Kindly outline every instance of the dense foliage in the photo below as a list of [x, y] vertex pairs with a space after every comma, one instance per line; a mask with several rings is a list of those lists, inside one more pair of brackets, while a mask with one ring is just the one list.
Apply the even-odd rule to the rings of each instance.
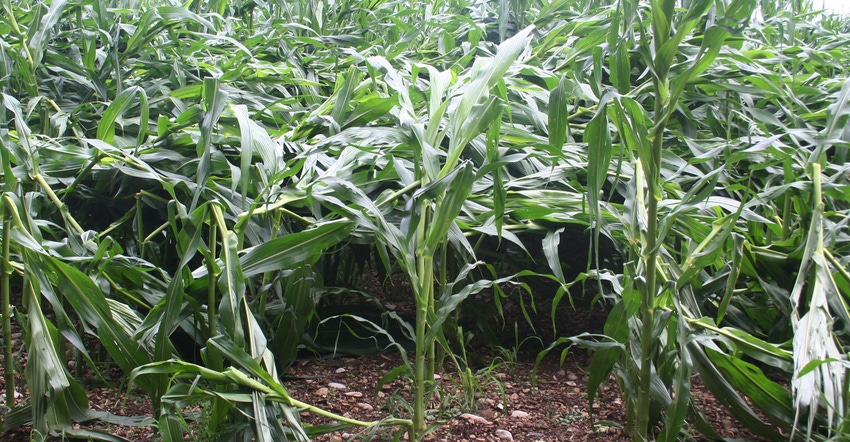
[[[677, 440], [693, 430], [717, 437], [688, 394], [694, 375], [751, 431], [770, 439], [840, 439], [850, 433], [847, 344], [850, 316], [848, 143], [850, 139], [850, 19], [813, 11], [809, 2], [772, 0], [532, 0], [404, 2], [343, 0], [265, 1], [3, 0], [0, 18], [0, 154], [2, 162], [2, 313], [7, 392], [15, 386], [10, 322], [22, 326], [28, 395], [22, 407], [8, 394], [3, 428], [31, 424], [37, 441], [52, 432], [116, 441], [116, 437], [73, 429], [73, 421], [110, 418], [92, 411], [68, 357], [99, 371], [104, 365], [91, 347], [95, 341], [155, 404], [155, 423], [164, 441], [183, 440], [186, 407], [202, 403], [210, 435], [249, 440], [302, 440], [346, 426], [397, 428], [419, 441], [427, 430], [426, 408], [434, 374], [454, 347], [456, 313], [468, 297], [489, 289], [497, 306], [510, 295], [557, 304], [572, 296], [594, 297], [611, 309], [603, 336], [562, 337], [546, 351], [576, 344], [595, 348], [588, 399], [613, 372], [627, 401], [633, 439]], [[352, 420], [292, 399], [282, 381], [323, 298], [368, 295], [340, 288], [370, 265], [383, 274], [402, 272], [411, 286], [416, 317], [353, 318], [399, 351], [406, 364], [387, 375], [412, 377], [415, 395], [410, 414], [375, 423]], [[304, 409], [336, 419], [340, 425], [305, 426], [298, 419]], [[538, 293], [524, 281], [533, 275], [555, 282], [556, 294]], [[543, 269], [522, 257], [538, 253], [546, 259]], [[512, 266], [491, 257], [511, 252]], [[395, 335], [384, 332], [390, 322], [401, 323]]]

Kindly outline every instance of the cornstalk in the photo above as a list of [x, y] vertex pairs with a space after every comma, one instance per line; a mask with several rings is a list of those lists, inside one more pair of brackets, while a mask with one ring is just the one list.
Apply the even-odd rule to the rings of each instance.
[[[641, 291], [642, 300], [640, 310], [641, 327], [640, 338], [641, 344], [640, 367], [637, 394], [636, 421], [632, 441], [648, 441], [650, 414], [652, 369], [655, 346], [652, 334], [655, 327], [656, 311], [656, 297], [658, 293], [658, 272], [657, 263], [659, 254], [658, 227], [658, 203], [662, 196], [662, 186], [660, 174], [664, 134], [669, 116], [668, 107], [674, 106], [678, 97], [670, 97], [669, 63], [662, 61], [663, 70], [656, 66], [656, 76], [653, 81], [655, 101], [654, 105], [653, 126], [650, 136], [651, 146], [649, 157], [639, 159], [648, 162], [646, 181], [648, 197], [646, 201], [647, 219], [647, 227], [644, 251], [641, 254], [643, 258], [643, 272], [646, 284]], [[662, 25], [653, 20], [653, 41], [656, 51], [660, 51], [669, 38], [669, 31], [672, 17], [663, 17], [667, 22]], [[663, 7], [652, 1], [651, 9]]]
[[417, 234], [418, 240], [417, 255], [418, 293], [415, 294], [416, 304], [415, 350], [414, 373], [414, 407], [411, 440], [417, 441], [421, 440], [425, 433], [425, 415], [426, 377], [433, 379], [433, 340], [430, 344], [426, 341], [428, 313], [433, 304], [434, 291], [433, 278], [434, 251], [427, 245], [423, 246], [426, 240], [426, 226], [427, 213], [423, 213]]
[[209, 259], [206, 264], [207, 269], [208, 287], [208, 303], [207, 307], [208, 313], [208, 318], [209, 338], [217, 336], [217, 328], [216, 319], [217, 315], [216, 308], [217, 302], [216, 289], [215, 266], [216, 247], [217, 237], [216, 224], [215, 217], [211, 214], [209, 220], [210, 224], [209, 243]]
[[646, 247], [647, 253], [644, 264], [644, 271], [646, 278], [646, 286], [642, 292], [641, 318], [642, 324], [640, 337], [641, 341], [641, 360], [638, 391], [638, 398], [636, 427], [633, 436], [633, 440], [646, 441], [649, 428], [649, 410], [651, 395], [651, 371], [654, 342], [651, 336], [655, 326], [656, 305], [655, 300], [657, 293], [657, 263], [659, 251], [657, 234], [658, 216], [658, 203], [661, 196], [661, 188], [660, 173], [663, 144], [663, 136], [666, 126], [663, 99], [657, 95], [661, 88], [657, 82], [667, 80], [656, 80], [656, 95], [655, 113], [657, 120], [654, 127], [650, 163], [651, 176], [647, 177], [648, 198], [647, 203], [647, 220]]
[[0, 292], [2, 292], [2, 327], [4, 341], [3, 356], [4, 375], [6, 390], [6, 406], [11, 409], [15, 406], [15, 389], [14, 368], [12, 356], [11, 321], [10, 294], [10, 276], [12, 269], [10, 262], [10, 233], [11, 223], [4, 204], [3, 211], [2, 252], [2, 272], [0, 275]]

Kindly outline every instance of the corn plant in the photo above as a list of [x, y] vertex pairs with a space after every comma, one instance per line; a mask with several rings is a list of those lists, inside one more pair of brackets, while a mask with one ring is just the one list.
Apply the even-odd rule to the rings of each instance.
[[[210, 431], [257, 440], [305, 439], [346, 425], [399, 428], [418, 440], [429, 430], [426, 405], [445, 354], [450, 355], [458, 306], [469, 296], [492, 287], [497, 310], [506, 295], [499, 287], [515, 281], [496, 271], [505, 259], [486, 245], [504, 240], [525, 258], [541, 250], [541, 266], [507, 272], [554, 281], [553, 306], [586, 290], [612, 309], [602, 337], [564, 338], [596, 348], [590, 379], [590, 401], [609, 373], [615, 373], [628, 405], [628, 427], [635, 440], [678, 438], [683, 428], [716, 437], [688, 394], [694, 373], [735, 416], [760, 436], [823, 439], [846, 435], [847, 251], [847, 73], [847, 18], [812, 13], [808, 2], [689, 0], [452, 1], [421, 6], [408, 2], [193, 2], [185, 8], [167, 1], [4, 1], [0, 18], [0, 158], [2, 162], [3, 337], [13, 317], [25, 330], [23, 342], [32, 362], [24, 372], [31, 396], [4, 416], [6, 429], [32, 422], [35, 438], [73, 429], [72, 421], [108, 417], [89, 410], [81, 388], [65, 365], [70, 354], [98, 369], [85, 337], [98, 337], [115, 363], [155, 402], [157, 426], [166, 440], [180, 439], [185, 426], [184, 404], [209, 404]], [[279, 379], [295, 358], [325, 287], [336, 259], [360, 255], [354, 249], [368, 249], [385, 273], [400, 267], [413, 287], [416, 317], [398, 318], [416, 345], [412, 355], [397, 344], [405, 363], [382, 380], [408, 373], [415, 381], [412, 415], [373, 423], [347, 419], [292, 399]], [[338, 425], [305, 427], [296, 411], [307, 410], [338, 420]], [[536, 304], [525, 299], [530, 286], [519, 283], [522, 310], [529, 319]], [[10, 280], [22, 287], [23, 303], [9, 308]], [[576, 250], [574, 234], [586, 236], [592, 250]], [[11, 340], [4, 339], [4, 361], [11, 363]], [[376, 333], [389, 333], [360, 317]]]
[[[683, 2], [679, 10], [676, 2], [622, 2], [597, 10], [603, 20], [615, 20], [609, 35], [597, 34], [608, 46], [586, 58], [574, 48], [557, 60], [567, 74], [550, 95], [549, 125], [556, 144], [570, 146], [570, 132], [580, 132], [588, 146], [587, 201], [595, 231], [618, 241], [625, 258], [625, 273], [615, 278], [597, 272], [602, 290], [615, 301], [600, 342], [586, 336], [559, 340], [552, 346], [571, 341], [596, 348], [589, 383], [590, 400], [612, 369], [628, 402], [629, 430], [635, 440], [676, 438], [685, 423], [708, 435], [715, 434], [689, 400], [691, 372], [699, 375], [708, 388], [751, 430], [774, 440], [783, 437], [754, 413], [741, 394], [763, 411], [770, 423], [797, 437], [824, 438], [843, 424], [843, 368], [834, 362], [845, 358], [843, 330], [822, 321], [828, 315], [843, 319], [847, 310], [836, 301], [841, 291], [831, 280], [846, 273], [837, 259], [820, 268], [801, 258], [823, 249], [817, 232], [823, 227], [805, 220], [818, 215], [821, 196], [794, 192], [799, 186], [811, 190], [823, 176], [812, 167], [844, 161], [843, 146], [828, 151], [831, 141], [842, 139], [834, 121], [846, 101], [838, 83], [827, 81], [807, 90], [797, 86], [807, 78], [795, 60], [777, 70], [766, 60], [752, 61], [753, 72], [741, 77], [733, 66], [757, 53], [774, 54], [799, 44], [829, 58], [846, 56], [813, 44], [828, 39], [835, 28], [791, 21], [785, 13], [768, 16], [751, 28], [745, 27], [755, 5], [750, 2]], [[571, 80], [591, 92], [572, 103], [563, 92]], [[766, 367], [783, 372], [792, 388], [783, 387], [764, 374]], [[831, 231], [834, 250], [844, 250], [840, 223]], [[845, 210], [839, 200], [828, 200], [838, 219]], [[689, 100], [708, 91], [716, 98], [694, 102]], [[819, 333], [799, 332], [799, 320]], [[763, 46], [740, 39], [742, 35], [754, 35]], [[582, 29], [566, 25], [561, 29], [567, 36]], [[595, 102], [595, 108], [582, 112], [581, 102]], [[823, 416], [815, 411], [822, 406], [831, 410]], [[577, 73], [583, 66], [593, 66], [585, 75]]]

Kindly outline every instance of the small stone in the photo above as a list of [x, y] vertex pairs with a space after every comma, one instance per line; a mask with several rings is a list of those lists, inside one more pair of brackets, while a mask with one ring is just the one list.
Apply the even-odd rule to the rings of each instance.
[[344, 367], [340, 367], [335, 370], [335, 373], [339, 374], [340, 373], [345, 373], [347, 371]]
[[345, 392], [344, 394], [345, 396], [359, 398], [363, 396], [363, 393], [356, 391], [351, 391], [349, 392]]
[[341, 434], [342, 438], [347, 439], [351, 437], [351, 434], [346, 432], [344, 432]]
[[566, 376], [566, 371], [563, 369], [561, 369], [557, 371], [556, 374], [558, 377], [562, 377]]
[[509, 431], [501, 429], [497, 429], [495, 433], [496, 437], [504, 441], [513, 441], [513, 437], [511, 433]]
[[467, 420], [472, 423], [479, 424], [487, 425], [491, 425], [491, 422], [484, 418], [470, 413], [464, 413], [459, 416], [459, 417]]
[[435, 373], [434, 376], [434, 380], [439, 380], [441, 379], [441, 375]]
[[328, 384], [328, 387], [336, 389], [342, 390], [346, 389], [346, 386], [342, 384], [334, 382], [332, 382]]
[[325, 387], [322, 387], [317, 390], [316, 390], [315, 394], [322, 397], [327, 397], [329, 393], [329, 389]]
[[480, 409], [478, 413], [486, 419], [490, 419], [492, 420], [498, 418], [499, 414], [498, 412], [492, 409], [487, 408], [483, 409]]
[[517, 393], [513, 393], [510, 397], [511, 400], [514, 401], [518, 400], [519, 399], [519, 395]]
[[545, 434], [538, 432], [529, 432], [528, 435], [530, 437], [544, 437], [545, 435]]
[[567, 380], [572, 381], [576, 381], [579, 379], [577, 375], [572, 372], [571, 372], [567, 374]]
[[529, 415], [527, 412], [519, 410], [515, 410], [511, 413], [511, 417], [520, 419], [524, 419], [528, 417]]
[[567, 381], [564, 383], [568, 386], [576, 387], [575, 386], [577, 385], [576, 382], [572, 381]]
[[367, 403], [359, 402], [355, 405], [359, 408], [365, 411], [371, 411], [375, 408], [373, 406]]

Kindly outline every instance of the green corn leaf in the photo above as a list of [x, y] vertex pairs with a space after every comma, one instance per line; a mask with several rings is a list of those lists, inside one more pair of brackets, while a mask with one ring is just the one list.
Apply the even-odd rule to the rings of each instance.
[[244, 253], [240, 258], [244, 277], [249, 277], [266, 272], [281, 270], [293, 267], [303, 262], [317, 259], [323, 250], [344, 240], [352, 230], [353, 224], [348, 221], [341, 220], [322, 224], [313, 229], [276, 238], [264, 244], [244, 249]]
[[[50, 256], [45, 256], [42, 262], [43, 267], [50, 270], [56, 282], [57, 286], [61, 288], [63, 298], [70, 304], [76, 314], [95, 328], [102, 344], [116, 363], [127, 373], [136, 367], [150, 362], [150, 357], [146, 349], [131, 337], [135, 330], [127, 330], [118, 323], [114, 317], [110, 305], [100, 289], [92, 280], [81, 271]], [[141, 387], [148, 390], [150, 386], [142, 383]]]
[[[664, 429], [659, 438], [660, 442], [673, 441], [678, 439], [680, 431], [690, 410], [691, 398], [691, 379], [693, 367], [686, 341], [691, 337], [690, 330], [685, 320], [679, 318], [675, 318], [676, 330], [675, 336], [678, 353], [678, 360], [671, 386], [675, 396], [668, 408], [664, 420]], [[681, 308], [678, 315], [682, 316]]]
[[449, 230], [450, 226], [454, 224], [456, 219], [464, 204], [468, 198], [475, 180], [475, 174], [471, 164], [466, 163], [458, 167], [457, 172], [450, 180], [451, 184], [445, 195], [433, 215], [433, 217], [427, 227], [427, 236], [423, 245], [426, 249], [435, 250], [440, 242], [444, 239]]
[[566, 75], [562, 75], [559, 83], [557, 87], [551, 91], [549, 98], [548, 127], [550, 152], [556, 155], [561, 154], [562, 149], [567, 137], [568, 125], [568, 102], [570, 89], [567, 85]]
[[609, 58], [613, 60], [610, 64], [610, 75], [612, 84], [616, 87], [620, 94], [627, 94], [631, 88], [631, 65], [630, 56], [626, 41], [622, 41], [617, 44], [615, 52]]
[[[267, 170], [274, 174], [277, 170], [277, 164], [274, 144], [265, 129], [255, 122], [251, 120], [248, 114], [247, 107], [243, 105], [231, 106], [231, 111], [236, 117], [240, 127], [241, 146], [240, 159], [240, 174], [239, 187], [244, 206], [248, 194], [249, 184], [252, 177], [250, 169], [255, 152], [260, 155]], [[235, 186], [238, 183], [234, 180], [231, 186]]]
[[162, 437], [163, 442], [178, 442], [184, 440], [184, 426], [182, 420], [173, 412], [163, 413], [158, 420], [159, 433]]
[[[704, 16], [709, 7], [711, 7], [713, 0], [696, 0], [691, 3], [686, 15], [677, 22], [675, 34], [671, 38], [666, 40], [656, 54], [654, 66], [656, 72], [661, 78], [665, 78], [676, 57], [680, 50], [680, 46], [685, 37], [691, 32], [696, 25], [698, 20]], [[664, 31], [659, 27], [659, 33]], [[722, 40], [717, 46], [722, 46]], [[671, 9], [668, 13], [672, 13]]]
[[695, 341], [689, 344], [694, 364], [695, 370], [704, 384], [724, 407], [728, 409], [735, 418], [755, 434], [766, 438], [778, 440], [783, 437], [770, 426], [766, 424], [755, 414], [751, 408], [739, 395], [735, 389], [715, 366], [700, 346]]
[[32, 427], [44, 436], [49, 430], [71, 427], [73, 421], [85, 419], [85, 415], [88, 409], [88, 400], [82, 387], [71, 377], [57, 351], [57, 344], [60, 337], [55, 327], [43, 314], [40, 301], [40, 281], [49, 281], [41, 272], [40, 255], [26, 248], [23, 252], [23, 258], [26, 265], [24, 286], [24, 295], [27, 306], [28, 344], [27, 348], [30, 363], [25, 367], [24, 373], [26, 377], [32, 405]]
[[784, 428], [788, 428], [793, 424], [795, 414], [790, 391], [767, 378], [762, 371], [756, 366], [740, 359], [706, 347], [706, 353], [712, 361], [723, 374], [725, 379], [734, 387], [752, 400], [753, 404], [765, 413], [770, 420]]
[[399, 104], [399, 97], [397, 93], [389, 97], [373, 96], [358, 101], [354, 109], [348, 115], [344, 123], [340, 124], [342, 128], [357, 127], [368, 125], [371, 122], [375, 121], [386, 115]]
[[100, 124], [98, 125], [97, 138], [107, 143], [111, 143], [115, 134], [115, 123], [119, 116], [123, 115], [130, 107], [133, 101], [139, 93], [144, 91], [137, 87], [130, 87], [118, 94], [103, 113]]
[[443, 178], [456, 166], [462, 152], [462, 148], [468, 144], [474, 138], [493, 124], [497, 119], [501, 117], [504, 107], [496, 96], [489, 96], [484, 103], [473, 105], [466, 119], [460, 122], [458, 126], [452, 126], [452, 131], [451, 146], [449, 149], [449, 155], [437, 178]]
[[[561, 235], [565, 228], [561, 228], [556, 230], [547, 232], [547, 233], [542, 242], [544, 255], [550, 268], [557, 279], [562, 283], [566, 283], [561, 264], [560, 255], [558, 247], [560, 243]], [[553, 310], [553, 316], [555, 313]]]
[[469, 75], [470, 83], [465, 85], [463, 94], [456, 108], [450, 109], [449, 125], [452, 135], [447, 160], [439, 176], [444, 176], [455, 167], [462, 150], [468, 142], [485, 128], [494, 117], [494, 113], [500, 113], [501, 109], [495, 110], [493, 99], [487, 100], [491, 88], [500, 81], [510, 67], [525, 49], [530, 41], [532, 28], [528, 27], [501, 44], [495, 57], [491, 60], [477, 59]]
[[[211, 173], [212, 154], [213, 152], [212, 138], [216, 126], [226, 105], [228, 96], [227, 92], [220, 90], [220, 82], [218, 78], [204, 78], [203, 97], [205, 107], [205, 111], [203, 120], [200, 125], [200, 129], [201, 135], [197, 144], [196, 153], [200, 159], [195, 180], [198, 189], [203, 189]], [[197, 206], [202, 192], [199, 191], [194, 193], [190, 210], [194, 210]]]
[[703, 328], [723, 337], [731, 342], [736, 346], [738, 350], [750, 357], [777, 368], [784, 371], [790, 371], [793, 367], [793, 363], [792, 355], [789, 351], [785, 350], [774, 344], [767, 342], [739, 329], [728, 327], [718, 328], [710, 318], [702, 318], [698, 320], [688, 320], [692, 325]]
[[273, 344], [276, 358], [278, 365], [284, 367], [293, 363], [296, 359], [298, 347], [302, 341], [302, 336], [309, 321], [313, 318], [315, 310], [315, 302], [313, 296], [313, 288], [317, 282], [313, 275], [312, 267], [308, 265], [301, 265], [292, 272], [286, 279], [286, 284], [284, 289], [285, 305], [285, 311], [278, 317]]
[[588, 203], [591, 213], [599, 218], [601, 212], [599, 208], [600, 196], [603, 190], [603, 186], [608, 175], [608, 171], [612, 156], [612, 143], [609, 129], [606, 108], [606, 101], [604, 98], [597, 112], [588, 124], [584, 134], [585, 140], [588, 144], [588, 167], [587, 171], [588, 177], [587, 189]]
[[217, 282], [219, 291], [222, 295], [219, 310], [220, 317], [225, 331], [237, 345], [244, 346], [246, 342], [247, 325], [242, 322], [242, 316], [240, 311], [246, 288], [245, 278], [242, 272], [242, 268], [238, 253], [239, 246], [236, 234], [227, 229], [221, 207], [215, 204], [210, 204], [211, 216], [220, 232], [221, 244], [221, 259], [223, 267]]
[[[641, 105], [631, 98], [625, 97], [620, 97], [615, 103], [614, 120], [620, 134], [628, 148], [637, 153], [637, 158], [651, 158], [650, 154], [651, 150], [651, 143], [649, 139], [649, 131], [651, 126], [650, 117]], [[645, 176], [650, 176], [650, 166], [648, 161], [641, 161]]]
[[[51, 1], [46, 12], [42, 17], [40, 14], [33, 14], [33, 20], [38, 20], [38, 23], [30, 23], [30, 35], [27, 44], [29, 47], [29, 52], [32, 56], [32, 70], [39, 66], [50, 41], [51, 35], [59, 21], [62, 17], [64, 10], [67, 5], [67, 0], [58, 0], [56, 1]], [[43, 5], [39, 5], [39, 9]]]
[[626, 303], [620, 302], [614, 306], [609, 313], [604, 328], [605, 337], [620, 345], [596, 349], [588, 372], [587, 397], [592, 408], [598, 389], [607, 379], [615, 363], [620, 360], [624, 350], [623, 344], [628, 345], [629, 335], [628, 317], [634, 313], [626, 310]]
[[354, 95], [354, 91], [362, 77], [362, 72], [353, 66], [343, 75], [341, 75], [342, 83], [337, 92], [334, 100], [333, 109], [330, 116], [340, 125], [344, 122], [346, 113], [348, 113], [348, 106]]

